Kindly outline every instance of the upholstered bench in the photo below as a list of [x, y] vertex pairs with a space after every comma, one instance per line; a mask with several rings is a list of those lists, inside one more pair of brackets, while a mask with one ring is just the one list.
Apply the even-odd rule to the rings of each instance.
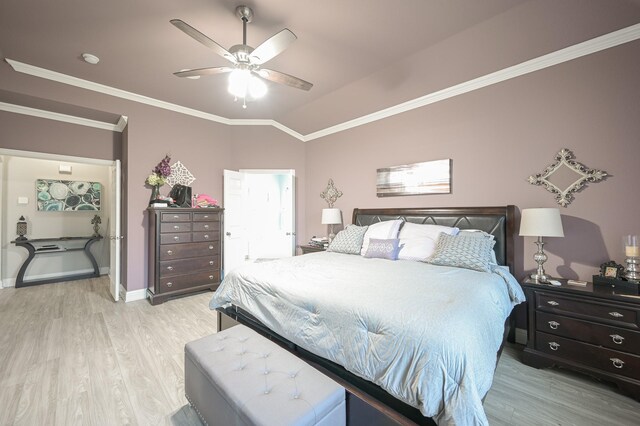
[[185, 347], [185, 395], [206, 425], [314, 425], [333, 426], [346, 424], [346, 409], [344, 388], [276, 344], [243, 325], [237, 326], [189, 343]]

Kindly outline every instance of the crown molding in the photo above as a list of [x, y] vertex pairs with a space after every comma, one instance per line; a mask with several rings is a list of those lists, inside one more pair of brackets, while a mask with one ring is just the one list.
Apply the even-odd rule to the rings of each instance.
[[[231, 119], [126, 91], [9, 59], [5, 59], [15, 71], [77, 87], [168, 110], [227, 125], [252, 126], [272, 126], [303, 142], [309, 141], [367, 124], [476, 90], [588, 55], [633, 41], [640, 39], [640, 24], [636, 24], [515, 65], [432, 93], [417, 98], [391, 107], [304, 135], [274, 120], [268, 119]], [[119, 121], [118, 128], [123, 120], [126, 126], [126, 117]]]
[[75, 116], [58, 113], [24, 106], [0, 102], [0, 110], [3, 111], [42, 118], [58, 121], [95, 128], [117, 132], [123, 132], [119, 127], [120, 121], [116, 125], [109, 123]]
[[117, 124], [116, 125], [116, 131], [121, 132], [122, 132], [128, 123], [128, 117], [123, 115], [121, 115]]

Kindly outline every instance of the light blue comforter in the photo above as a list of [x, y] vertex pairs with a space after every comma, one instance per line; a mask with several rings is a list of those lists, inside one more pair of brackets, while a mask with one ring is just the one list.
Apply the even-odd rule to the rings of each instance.
[[502, 341], [505, 320], [514, 306], [525, 299], [519, 284], [507, 271], [499, 267], [491, 274], [459, 268], [436, 266], [414, 261], [395, 261], [365, 258], [361, 256], [324, 252], [243, 266], [228, 274], [210, 302], [212, 309], [231, 303], [249, 312], [270, 329], [309, 351], [344, 366], [349, 371], [380, 386], [393, 396], [419, 409], [425, 416], [432, 417], [440, 424], [479, 425], [489, 424], [480, 401], [491, 387], [498, 350]]

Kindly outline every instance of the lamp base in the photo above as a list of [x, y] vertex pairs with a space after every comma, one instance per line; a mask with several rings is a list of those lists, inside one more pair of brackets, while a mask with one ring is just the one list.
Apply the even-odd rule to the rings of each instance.
[[547, 283], [551, 278], [552, 277], [546, 274], [541, 274], [535, 273], [530, 275], [530, 279], [540, 283]]

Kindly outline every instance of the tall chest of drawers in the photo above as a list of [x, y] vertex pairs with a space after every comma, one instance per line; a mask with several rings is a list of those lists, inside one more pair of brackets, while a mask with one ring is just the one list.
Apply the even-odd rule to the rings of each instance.
[[221, 239], [223, 220], [223, 209], [158, 208], [147, 209], [149, 229], [148, 254], [148, 292], [151, 304], [161, 303], [169, 298], [207, 289], [215, 290], [219, 286], [221, 275]]
[[617, 292], [613, 289], [588, 283], [586, 287], [569, 286], [564, 279], [560, 287], [524, 282], [523, 287], [527, 296], [528, 308], [528, 342], [523, 354], [523, 363], [538, 368], [549, 367], [555, 365], [575, 370], [617, 384], [621, 390], [640, 401], [640, 297]]

